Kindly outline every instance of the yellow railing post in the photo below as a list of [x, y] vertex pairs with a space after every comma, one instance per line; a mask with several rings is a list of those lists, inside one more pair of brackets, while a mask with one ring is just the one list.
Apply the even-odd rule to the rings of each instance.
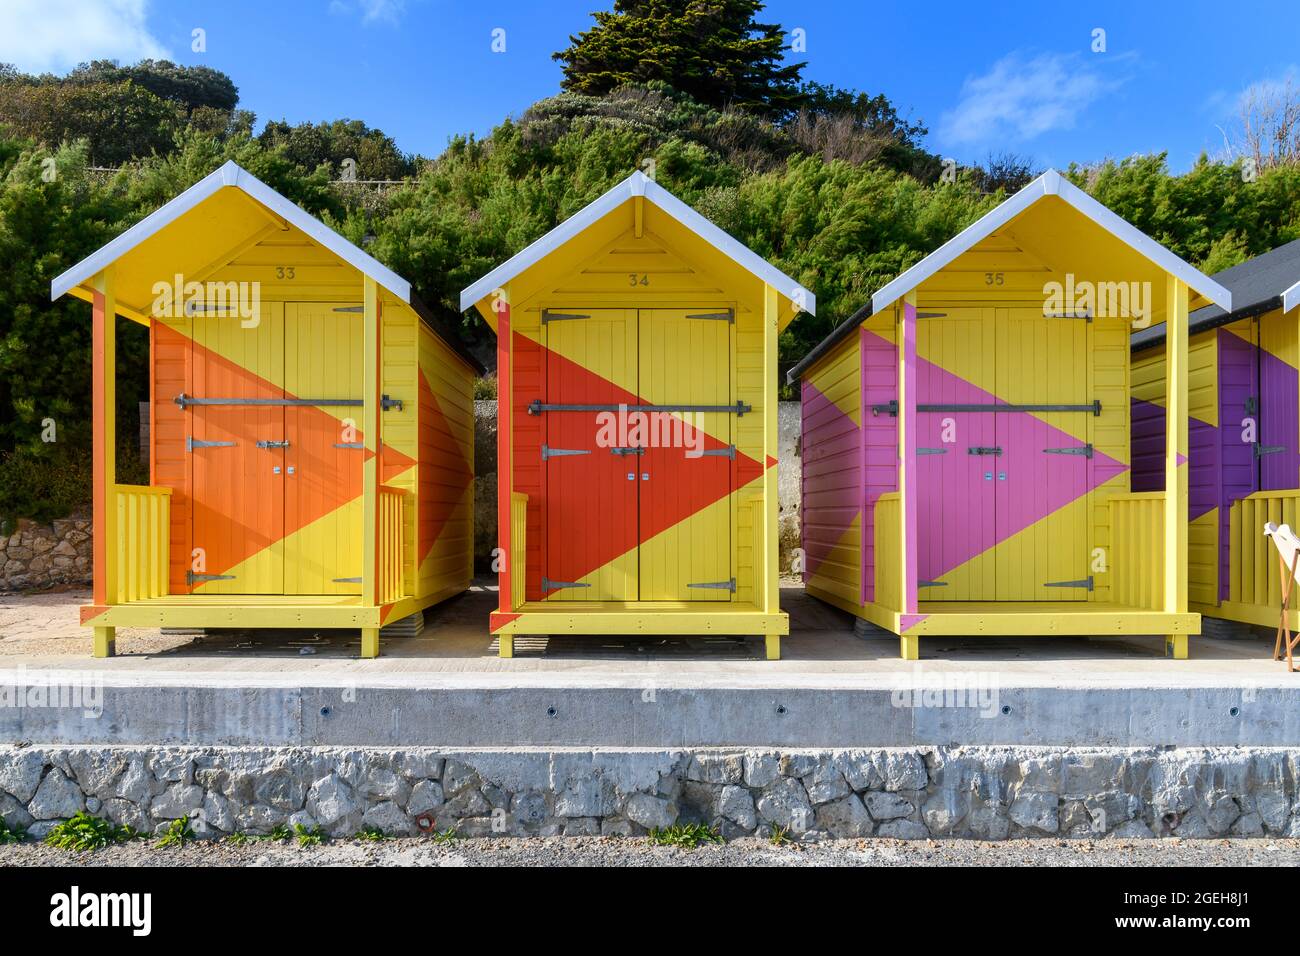
[[[1189, 471], [1188, 464], [1188, 286], [1181, 280], [1168, 274], [1166, 284], [1166, 426], [1164, 544], [1164, 610], [1168, 613], [1186, 613], [1188, 601], [1188, 577], [1187, 568]], [[1166, 640], [1166, 654], [1179, 659], [1187, 658], [1187, 634], [1169, 635]]]
[[[764, 436], [761, 464], [763, 468], [763, 583], [759, 603], [766, 614], [776, 614], [779, 608], [779, 548], [777, 515], [778, 475], [776, 466], [768, 467], [769, 462], [775, 463], [778, 457], [778, 409], [777, 386], [778, 371], [777, 356], [779, 317], [779, 303], [777, 290], [769, 284], [764, 286], [763, 343], [764, 367], [762, 394], [763, 398]], [[780, 634], [770, 633], [765, 635], [766, 655], [769, 660], [780, 659]]]
[[[379, 335], [380, 305], [377, 283], [367, 275], [363, 280], [363, 429], [365, 452], [363, 466], [363, 559], [362, 604], [368, 607], [378, 606], [379, 579], [379, 464], [381, 452], [380, 419], [381, 360]], [[379, 627], [361, 629], [361, 657], [366, 658], [378, 657], [379, 652]]]

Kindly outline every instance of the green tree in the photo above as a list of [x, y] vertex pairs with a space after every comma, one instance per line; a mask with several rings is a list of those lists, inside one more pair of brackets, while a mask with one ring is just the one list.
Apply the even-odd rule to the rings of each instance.
[[356, 163], [357, 179], [400, 179], [413, 174], [415, 167], [414, 158], [401, 152], [392, 138], [358, 120], [337, 120], [318, 124], [304, 123], [292, 126], [283, 121], [269, 121], [258, 138], [265, 147], [283, 149], [285, 157], [310, 172], [325, 163], [338, 172], [348, 158]]
[[641, 85], [654, 80], [664, 81], [702, 103], [720, 107], [748, 108], [785, 114], [800, 105], [799, 79], [804, 63], [784, 64], [784, 39], [780, 25], [760, 23], [754, 19], [763, 6], [760, 0], [616, 0], [613, 11], [593, 12], [596, 26], [570, 38], [570, 47], [552, 57], [563, 64], [563, 89], [600, 96], [624, 85]]

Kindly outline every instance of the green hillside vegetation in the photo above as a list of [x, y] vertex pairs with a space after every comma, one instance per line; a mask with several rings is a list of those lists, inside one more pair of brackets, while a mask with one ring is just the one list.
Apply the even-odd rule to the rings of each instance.
[[[628, 20], [647, 15], [669, 23], [693, 6], [686, 0], [623, 0], [561, 54], [564, 90], [498, 125], [487, 138], [455, 137], [436, 158], [405, 155], [389, 136], [355, 119], [295, 125], [273, 120], [258, 132], [231, 79], [214, 70], [149, 60], [128, 68], [97, 61], [62, 77], [32, 77], [0, 65], [0, 313], [0, 516], [49, 517], [67, 509], [85, 487], [74, 481], [52, 501], [47, 470], [81, 474], [90, 441], [89, 306], [76, 300], [49, 301], [50, 280], [230, 158], [398, 272], [490, 363], [491, 337], [477, 316], [458, 312], [458, 291], [651, 160], [657, 181], [818, 295], [818, 316], [799, 316], [779, 340], [783, 371], [867, 300], [871, 292], [992, 208], [1037, 171], [1014, 156], [958, 169], [955, 181], [944, 182], [941, 160], [924, 149], [925, 127], [879, 96], [806, 82], [779, 59], [781, 36], [754, 20], [762, 6], [752, 0], [724, 2], [732, 27], [711, 27], [718, 42], [704, 53], [722, 58], [734, 83], [700, 84], [700, 63], [654, 75], [627, 69], [631, 52], [651, 45], [670, 64], [701, 27], [693, 21], [664, 32]], [[1219, 270], [1300, 236], [1300, 165], [1270, 165], [1249, 183], [1240, 165], [1202, 158], [1186, 174], [1172, 175], [1163, 153], [1068, 168], [1066, 176], [1137, 227], [1205, 271]], [[119, 350], [119, 432], [129, 441], [146, 388], [147, 337], [140, 326], [122, 321]], [[41, 441], [42, 422], [51, 417], [60, 425], [56, 446]], [[348, 158], [360, 180], [401, 181], [378, 184], [338, 182]]]

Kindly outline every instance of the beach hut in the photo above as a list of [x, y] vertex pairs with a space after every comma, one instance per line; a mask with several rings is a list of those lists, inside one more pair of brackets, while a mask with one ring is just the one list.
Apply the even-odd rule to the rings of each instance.
[[[467, 587], [472, 571], [473, 375], [482, 368], [438, 324], [401, 278], [230, 161], [53, 281], [52, 296], [74, 295], [91, 303], [93, 328], [94, 602], [82, 608], [82, 623], [93, 627], [96, 656], [112, 654], [116, 627], [360, 628], [362, 657], [378, 655], [380, 631]], [[122, 485], [115, 482], [115, 319], [120, 316], [149, 328], [149, 486]]]
[[[1050, 170], [885, 286], [789, 373], [801, 385], [804, 572], [808, 593], [898, 635], [903, 658], [916, 659], [923, 635], [1161, 635], [1169, 653], [1183, 658], [1200, 621], [1187, 605], [1187, 317], [1189, 305], [1232, 307], [1229, 292], [1129, 225], [1056, 173]], [[1172, 493], [1133, 490], [1129, 457], [1129, 336], [1135, 324], [1167, 327], [1171, 374], [1163, 394], [1167, 413], [1159, 460]]]
[[[1232, 292], [1232, 310], [1211, 304], [1190, 315], [1189, 360], [1190, 391], [1189, 598], [1191, 608], [1211, 617], [1275, 627], [1281, 601], [1281, 586], [1272, 549], [1262, 530], [1267, 522], [1300, 527], [1300, 287], [1300, 239], [1217, 274], [1212, 278]], [[1132, 337], [1132, 453], [1134, 490], [1159, 492], [1165, 487], [1157, 445], [1165, 424], [1166, 341], [1162, 328], [1135, 331]]]
[[777, 530], [777, 336], [799, 310], [813, 311], [814, 296], [638, 171], [462, 292], [462, 308], [475, 307], [496, 332], [498, 371], [498, 514], [500, 597], [489, 623], [503, 657], [512, 656], [515, 635], [762, 635], [769, 658], [775, 658], [789, 619], [779, 608]]

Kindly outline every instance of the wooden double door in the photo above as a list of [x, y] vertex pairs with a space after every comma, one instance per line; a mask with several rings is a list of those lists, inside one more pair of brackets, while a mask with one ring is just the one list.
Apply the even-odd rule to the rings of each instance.
[[182, 398], [190, 485], [193, 552], [187, 582], [195, 594], [360, 594], [363, 441], [359, 426], [363, 393], [362, 322], [354, 303], [267, 303], [255, 325], [224, 315], [195, 315], [191, 320], [190, 387]]
[[730, 601], [734, 593], [732, 492], [736, 459], [731, 347], [734, 314], [716, 309], [595, 309], [574, 307], [544, 311], [542, 329], [546, 357], [545, 398], [534, 411], [544, 417], [543, 442], [545, 549], [542, 565], [542, 592], [549, 601]]
[[1083, 319], [1044, 318], [1040, 308], [937, 308], [918, 320], [918, 408], [919, 568], [918, 597], [924, 601], [1086, 601], [1092, 588], [1089, 564], [1090, 495], [1093, 473], [1093, 432], [1099, 406], [1094, 402], [1091, 374], [1091, 324]]

